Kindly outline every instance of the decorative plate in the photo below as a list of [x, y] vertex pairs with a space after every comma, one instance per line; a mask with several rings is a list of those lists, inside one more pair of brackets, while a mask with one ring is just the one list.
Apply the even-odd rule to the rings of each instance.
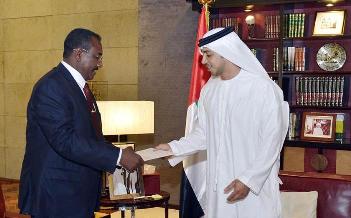
[[346, 60], [346, 52], [344, 48], [340, 45], [336, 43], [329, 43], [322, 46], [317, 53], [316, 60], [319, 67], [324, 70], [329, 71], [334, 71], [340, 69], [344, 64]]

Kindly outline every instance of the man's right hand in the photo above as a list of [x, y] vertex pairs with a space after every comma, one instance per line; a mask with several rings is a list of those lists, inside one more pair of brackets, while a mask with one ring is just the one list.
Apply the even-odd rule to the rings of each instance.
[[159, 146], [153, 147], [158, 150], [171, 151], [171, 148], [169, 144], [164, 143], [162, 144], [157, 145]]
[[119, 163], [122, 167], [131, 172], [132, 172], [142, 165], [143, 165], [144, 162], [140, 155], [136, 154], [132, 148], [133, 147], [128, 147], [124, 149], [123, 150], [122, 155]]

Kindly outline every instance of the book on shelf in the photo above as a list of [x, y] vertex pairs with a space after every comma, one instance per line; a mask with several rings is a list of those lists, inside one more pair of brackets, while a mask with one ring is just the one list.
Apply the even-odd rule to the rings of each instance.
[[275, 47], [277, 48], [273, 48], [273, 71], [276, 72], [278, 71], [280, 61], [279, 58], [279, 48]]
[[290, 139], [298, 138], [300, 137], [301, 127], [301, 113], [299, 112], [290, 112], [289, 117], [289, 125], [288, 129], [287, 138]]
[[336, 119], [335, 132], [335, 140], [343, 142], [341, 141], [344, 139], [345, 135], [345, 117], [348, 115], [345, 113], [337, 113]]
[[292, 100], [292, 92], [289, 90], [293, 90], [292, 87], [291, 77], [283, 77], [282, 80], [282, 88], [284, 97], [284, 101], [291, 102]]

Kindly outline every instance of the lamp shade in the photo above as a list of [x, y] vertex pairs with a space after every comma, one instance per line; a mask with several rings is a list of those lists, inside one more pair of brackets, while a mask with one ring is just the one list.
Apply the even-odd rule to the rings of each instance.
[[102, 126], [102, 130], [104, 135], [118, 135], [137, 134], [141, 134], [154, 133], [154, 102], [150, 101], [97, 101], [98, 106], [101, 114]]

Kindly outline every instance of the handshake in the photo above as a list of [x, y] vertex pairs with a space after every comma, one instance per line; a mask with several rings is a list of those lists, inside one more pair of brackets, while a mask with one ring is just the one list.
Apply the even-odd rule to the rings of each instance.
[[134, 151], [131, 147], [126, 147], [128, 148], [123, 149], [122, 156], [119, 164], [124, 168], [130, 172], [132, 172], [144, 164], [144, 161], [146, 161], [159, 158], [173, 155], [173, 154], [169, 145], [167, 144], [159, 144], [159, 145], [153, 148], [151, 148], [135, 152]]

